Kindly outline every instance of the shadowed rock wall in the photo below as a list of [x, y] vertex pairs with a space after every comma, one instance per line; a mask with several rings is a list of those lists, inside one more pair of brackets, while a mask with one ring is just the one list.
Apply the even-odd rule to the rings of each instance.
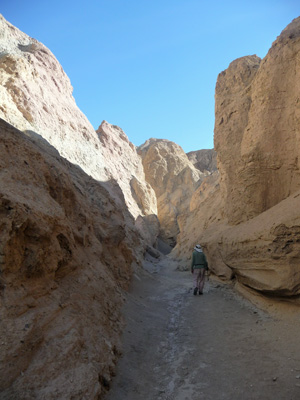
[[[1, 231], [0, 254], [0, 321], [1, 349], [0, 391], [2, 399], [57, 398], [63, 399], [78, 398], [95, 398], [103, 393], [108, 386], [120, 351], [119, 343], [122, 321], [120, 310], [124, 300], [123, 290], [128, 288], [134, 266], [141, 261], [143, 250], [142, 240], [134, 226], [134, 220], [127, 209], [121, 191], [116, 182], [99, 183], [79, 169], [60, 157], [55, 149], [44, 143], [33, 141], [0, 119], [0, 181], [0, 223]], [[119, 197], [111, 195], [109, 186], [113, 186], [113, 193], [119, 192]]]

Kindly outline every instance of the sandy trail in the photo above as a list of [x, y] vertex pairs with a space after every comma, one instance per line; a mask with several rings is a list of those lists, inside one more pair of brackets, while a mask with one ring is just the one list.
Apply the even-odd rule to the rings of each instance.
[[167, 258], [155, 265], [149, 262], [145, 264], [146, 271], [141, 271], [139, 276], [135, 275], [133, 284], [124, 311], [127, 324], [123, 336], [123, 356], [119, 362], [117, 373], [106, 399], [111, 400], [222, 400], [268, 400], [300, 400], [300, 348], [299, 316], [279, 320], [259, 310], [236, 294], [228, 287], [212, 281], [206, 283], [204, 296], [193, 296], [192, 291], [192, 278], [190, 273], [176, 271], [176, 264]]

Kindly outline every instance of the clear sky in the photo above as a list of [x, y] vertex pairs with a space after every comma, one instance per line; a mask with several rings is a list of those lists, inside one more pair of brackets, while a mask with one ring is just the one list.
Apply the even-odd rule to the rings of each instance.
[[231, 61], [242, 56], [256, 54], [263, 59], [274, 40], [291, 21], [300, 15], [300, 0], [209, 1], [199, 0], [89, 0], [83, 1], [71, 0], [0, 0], [0, 13], [11, 23], [24, 32], [45, 44], [55, 54], [73, 84], [75, 100], [96, 130], [103, 120], [121, 127], [136, 146], [151, 137], [168, 139], [178, 143], [186, 152], [213, 147], [214, 111], [214, 92], [218, 73], [226, 69]]

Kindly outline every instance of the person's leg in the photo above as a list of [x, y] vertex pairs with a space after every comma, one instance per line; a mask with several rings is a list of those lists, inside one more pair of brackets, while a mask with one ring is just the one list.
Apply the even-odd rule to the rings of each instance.
[[194, 295], [196, 295], [198, 291], [198, 274], [199, 270], [198, 269], [194, 269], [193, 275], [194, 281]]
[[204, 285], [205, 281], [205, 268], [201, 268], [199, 271], [199, 277], [198, 284], [199, 294], [202, 294], [203, 292]]
[[201, 273], [201, 268], [198, 268], [196, 271], [196, 284], [197, 290], [200, 290]]

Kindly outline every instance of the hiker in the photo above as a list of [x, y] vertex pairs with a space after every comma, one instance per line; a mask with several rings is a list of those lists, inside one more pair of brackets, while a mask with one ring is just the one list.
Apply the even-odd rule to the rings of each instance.
[[193, 255], [192, 253], [191, 271], [194, 276], [194, 280], [195, 286], [193, 294], [196, 295], [199, 290], [199, 295], [203, 295], [203, 289], [205, 281], [205, 273], [208, 269], [208, 264], [204, 253], [200, 245], [198, 243], [194, 248]]

